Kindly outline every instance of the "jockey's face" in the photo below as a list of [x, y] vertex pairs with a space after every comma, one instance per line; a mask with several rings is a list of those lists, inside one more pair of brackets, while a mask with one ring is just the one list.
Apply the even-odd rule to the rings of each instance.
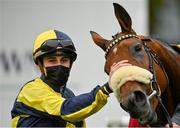
[[70, 58], [66, 56], [60, 55], [55, 55], [51, 56], [47, 56], [43, 57], [43, 63], [44, 67], [49, 67], [61, 65], [66, 67], [70, 67]]

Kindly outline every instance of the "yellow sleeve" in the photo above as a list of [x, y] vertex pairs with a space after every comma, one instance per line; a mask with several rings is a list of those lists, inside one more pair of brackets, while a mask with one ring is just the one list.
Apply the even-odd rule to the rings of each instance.
[[66, 120], [73, 122], [74, 122], [78, 121], [83, 120], [88, 117], [100, 110], [107, 102], [107, 98], [109, 97], [109, 93], [113, 92], [109, 89], [109, 85], [107, 83], [106, 85], [101, 87], [99, 86], [95, 87], [91, 92], [83, 94], [80, 95], [66, 100], [64, 101], [61, 107], [61, 117]]
[[62, 104], [65, 99], [58, 93], [51, 89], [48, 85], [42, 84], [42, 81], [38, 79], [33, 82], [31, 82], [24, 86], [19, 94], [18, 99], [17, 97], [17, 102], [20, 102], [30, 107], [43, 112], [47, 113], [51, 115], [58, 116], [60, 116], [60, 108]]

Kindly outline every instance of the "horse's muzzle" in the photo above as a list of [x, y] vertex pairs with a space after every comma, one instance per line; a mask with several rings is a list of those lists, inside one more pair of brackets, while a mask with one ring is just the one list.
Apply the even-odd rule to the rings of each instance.
[[148, 124], [154, 123], [157, 119], [156, 113], [152, 110], [148, 99], [146, 95], [146, 94], [141, 91], [135, 91], [133, 92], [128, 96], [127, 101], [123, 101], [121, 104], [121, 106], [124, 110], [128, 112], [132, 118], [137, 118], [139, 119], [139, 123], [143, 125]]

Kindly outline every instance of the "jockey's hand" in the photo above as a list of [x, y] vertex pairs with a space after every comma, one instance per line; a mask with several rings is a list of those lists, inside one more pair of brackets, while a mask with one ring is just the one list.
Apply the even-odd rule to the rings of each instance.
[[[173, 123], [173, 128], [180, 128], [180, 125], [179, 125], [174, 122]], [[169, 124], [167, 124], [166, 123], [165, 128], [169, 128]]]
[[124, 66], [129, 66], [133, 65], [129, 63], [128, 60], [123, 60], [116, 63], [113, 63], [113, 64], [110, 69], [109, 78], [109, 82], [108, 82], [111, 89], [112, 89], [110, 84], [111, 82], [110, 81], [113, 73], [120, 68]]

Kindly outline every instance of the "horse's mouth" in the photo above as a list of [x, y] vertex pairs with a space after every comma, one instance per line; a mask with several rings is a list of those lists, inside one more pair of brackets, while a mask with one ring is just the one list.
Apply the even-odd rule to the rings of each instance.
[[124, 110], [128, 112], [132, 118], [136, 118], [139, 119], [139, 123], [144, 126], [147, 124], [151, 124], [156, 122], [157, 121], [157, 117], [156, 113], [152, 110], [148, 99], [146, 95], [147, 94], [145, 94], [141, 91], [135, 91], [128, 96], [128, 100], [127, 101], [123, 101], [121, 104], [121, 106]]
[[152, 124], [156, 122], [157, 120], [157, 114], [155, 112], [149, 111], [148, 113], [139, 118], [139, 123], [144, 126], [148, 124]]

